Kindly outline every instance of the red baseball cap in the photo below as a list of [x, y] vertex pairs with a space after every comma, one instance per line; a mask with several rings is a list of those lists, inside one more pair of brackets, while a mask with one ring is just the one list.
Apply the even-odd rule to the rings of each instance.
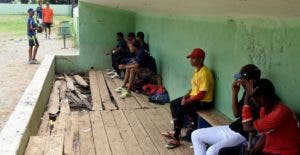
[[189, 58], [205, 58], [205, 53], [202, 49], [198, 48], [196, 48], [186, 57]]

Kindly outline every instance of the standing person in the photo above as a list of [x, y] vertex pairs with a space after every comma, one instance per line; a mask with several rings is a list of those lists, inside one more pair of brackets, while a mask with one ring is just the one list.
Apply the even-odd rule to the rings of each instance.
[[197, 115], [196, 111], [200, 109], [207, 109], [213, 107], [214, 79], [212, 72], [204, 65], [205, 53], [202, 49], [197, 48], [192, 51], [190, 55], [186, 56], [190, 59], [191, 64], [195, 69], [191, 82], [192, 87], [190, 91], [184, 96], [171, 101], [170, 107], [174, 124], [174, 130], [161, 134], [168, 138], [171, 138], [171, 140], [167, 142], [166, 146], [168, 149], [172, 149], [180, 145], [180, 139], [181, 129], [183, 128], [184, 118], [184, 114], [188, 114], [191, 120], [192, 127], [190, 128], [188, 133], [190, 133], [198, 127]]
[[[276, 94], [274, 86], [270, 80], [266, 79], [261, 79], [258, 83], [256, 87], [250, 86], [252, 85], [247, 86], [247, 91], [252, 93], [247, 94], [245, 100], [245, 104], [243, 107], [243, 114], [242, 112], [244, 130], [251, 132], [256, 130], [263, 135], [265, 141], [263, 148], [262, 154], [271, 155], [300, 155], [300, 129], [297, 124], [297, 120], [294, 114], [279, 98]], [[248, 104], [251, 98], [253, 99], [255, 104], [257, 104], [260, 108], [260, 118], [256, 120], [253, 120], [252, 112]], [[253, 150], [249, 153], [254, 154], [260, 153]]]
[[[37, 24], [35, 22], [34, 17], [33, 19], [34, 13], [34, 9], [30, 8], [28, 10], [27, 28], [27, 33], [29, 41], [29, 58], [28, 63], [31, 64], [38, 64], [38, 61], [36, 59], [36, 55], [39, 47], [39, 43], [36, 36]], [[34, 51], [33, 49], [34, 46]]]
[[[230, 151], [229, 155], [234, 155], [235, 148], [227, 148], [237, 146], [246, 141], [248, 137], [248, 132], [244, 131], [241, 117], [242, 113], [242, 107], [244, 104], [246, 91], [243, 94], [243, 96], [239, 101], [238, 98], [241, 86], [246, 90], [246, 85], [255, 85], [258, 80], [259, 80], [261, 75], [261, 71], [256, 66], [252, 64], [248, 64], [241, 68], [239, 73], [234, 75], [235, 79], [232, 85], [232, 107], [233, 115], [238, 119], [229, 125], [209, 127], [210, 128], [204, 128], [198, 129], [192, 133], [192, 141], [195, 155], [215, 155], [219, 154], [221, 149], [226, 147], [226, 152]], [[255, 117], [253, 118], [257, 119], [258, 115], [258, 108], [251, 101], [251, 106]], [[211, 146], [207, 147], [207, 144]]]
[[[53, 23], [53, 18], [54, 14], [52, 9], [50, 8], [49, 3], [48, 1], [46, 4], [46, 5], [45, 9], [44, 7], [42, 11], [43, 21], [45, 28], [45, 32], [46, 32], [45, 36], [46, 40], [48, 35], [48, 39], [50, 39], [51, 31], [51, 27]], [[49, 29], [48, 33], [47, 34], [47, 29]]]
[[43, 15], [42, 9], [43, 11], [42, 5], [42, 1], [39, 1], [39, 5], [36, 9], [36, 19], [37, 23], [41, 25], [43, 22], [43, 16], [42, 13]]

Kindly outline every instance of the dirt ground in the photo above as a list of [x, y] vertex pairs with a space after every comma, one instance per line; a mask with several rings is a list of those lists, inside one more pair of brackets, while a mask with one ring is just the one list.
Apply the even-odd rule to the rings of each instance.
[[[26, 36], [22, 37], [11, 37], [8, 35], [0, 32], [0, 96], [0, 130], [2, 129], [5, 123], [8, 119], [22, 95], [28, 85], [33, 77], [39, 66], [40, 65], [31, 65], [27, 64], [28, 56], [28, 41]], [[56, 36], [52, 35], [54, 36], [49, 40], [44, 38], [44, 34], [39, 34], [38, 37], [40, 43], [40, 47], [37, 56], [37, 60], [41, 62], [46, 54], [65, 53], [72, 53], [80, 51], [76, 48], [75, 49], [71, 39], [67, 39], [67, 45], [68, 49], [61, 49], [63, 46], [63, 41]]]

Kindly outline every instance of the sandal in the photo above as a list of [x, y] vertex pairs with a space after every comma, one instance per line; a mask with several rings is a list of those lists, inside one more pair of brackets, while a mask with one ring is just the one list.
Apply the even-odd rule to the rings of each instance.
[[180, 145], [180, 141], [178, 140], [173, 139], [169, 141], [168, 141], [166, 145], [166, 148], [171, 149], [173, 149], [179, 146]]
[[172, 130], [173, 131], [170, 131], [162, 133], [160, 134], [167, 138], [174, 139], [174, 134], [176, 133]]

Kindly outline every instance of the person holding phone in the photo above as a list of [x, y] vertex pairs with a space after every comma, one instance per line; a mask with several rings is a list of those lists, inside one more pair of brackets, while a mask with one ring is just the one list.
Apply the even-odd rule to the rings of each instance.
[[[247, 85], [256, 85], [256, 82], [260, 79], [261, 73], [260, 69], [256, 66], [252, 64], [248, 64], [241, 68], [240, 72], [234, 75], [235, 80], [232, 85], [232, 110], [234, 115], [237, 119], [229, 125], [220, 126], [216, 126], [207, 128], [198, 129], [192, 133], [192, 141], [195, 155], [215, 155], [219, 154], [220, 149], [224, 148], [226, 152], [232, 155], [239, 151], [239, 145], [246, 141], [249, 133], [243, 130], [242, 117], [241, 119], [242, 110], [245, 100], [245, 96], [247, 93], [245, 89]], [[253, 113], [254, 120], [258, 118], [258, 108], [254, 104], [250, 102]], [[245, 90], [242, 97], [238, 102], [238, 96], [242, 86]], [[208, 143], [211, 147], [205, 147]], [[237, 148], [231, 148], [237, 146]]]

